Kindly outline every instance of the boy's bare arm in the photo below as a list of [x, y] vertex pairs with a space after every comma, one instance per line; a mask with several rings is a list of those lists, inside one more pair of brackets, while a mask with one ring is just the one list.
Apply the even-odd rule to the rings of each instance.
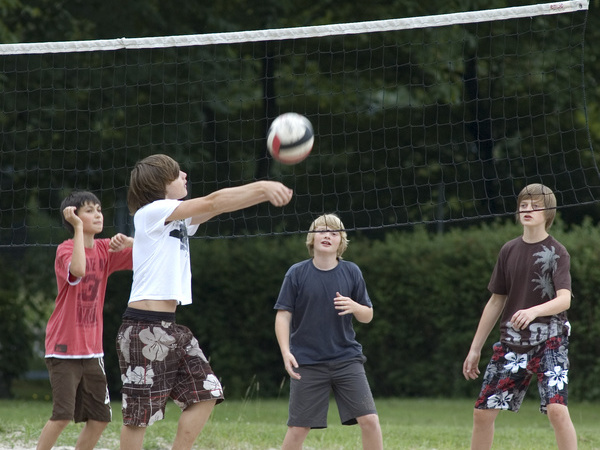
[[73, 241], [73, 250], [69, 270], [70, 274], [77, 278], [81, 278], [85, 276], [86, 270], [85, 244], [84, 240], [83, 223], [76, 213], [76, 208], [73, 206], [64, 208], [63, 213], [65, 220], [71, 224], [74, 230]]
[[567, 289], [561, 289], [557, 291], [557, 295], [554, 299], [527, 309], [520, 310], [514, 313], [511, 319], [512, 327], [518, 330], [522, 330], [528, 327], [530, 323], [538, 317], [542, 317], [555, 315], [567, 310], [570, 308], [571, 298], [571, 291]]
[[300, 375], [293, 370], [298, 367], [298, 363], [290, 350], [290, 327], [292, 316], [291, 312], [283, 310], [278, 310], [275, 321], [275, 331], [277, 339], [281, 352], [285, 368], [290, 377], [297, 379], [300, 379]]
[[463, 374], [466, 379], [476, 379], [480, 372], [478, 367], [481, 355], [481, 350], [491, 331], [494, 327], [500, 316], [504, 308], [507, 299], [507, 295], [492, 294], [485, 307], [480, 320], [468, 354], [463, 364]]
[[168, 222], [192, 217], [192, 224], [199, 224], [207, 221], [220, 214], [239, 210], [268, 201], [275, 206], [284, 206], [291, 200], [293, 191], [282, 184], [274, 181], [258, 181], [246, 185], [218, 190], [206, 196], [183, 201], [175, 210], [167, 220]]

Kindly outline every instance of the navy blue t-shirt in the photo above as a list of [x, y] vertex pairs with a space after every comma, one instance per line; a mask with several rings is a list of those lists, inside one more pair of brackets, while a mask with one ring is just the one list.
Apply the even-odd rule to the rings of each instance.
[[353, 314], [340, 316], [339, 311], [335, 309], [333, 300], [338, 292], [343, 296], [349, 297], [360, 304], [372, 307], [363, 276], [358, 266], [352, 262], [341, 260], [335, 268], [327, 271], [320, 270], [315, 267], [311, 258], [293, 265], [286, 274], [274, 309], [292, 312], [290, 335], [290, 349], [299, 365], [316, 364], [326, 362], [347, 360], [362, 355], [362, 346], [357, 342], [352, 323]]

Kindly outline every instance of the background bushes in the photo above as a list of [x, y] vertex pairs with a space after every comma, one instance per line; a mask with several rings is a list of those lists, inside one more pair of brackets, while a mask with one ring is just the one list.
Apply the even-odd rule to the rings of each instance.
[[[434, 234], [422, 230], [390, 232], [382, 240], [351, 233], [349, 249], [344, 256], [362, 268], [375, 309], [374, 320], [369, 324], [354, 323], [367, 358], [367, 370], [375, 396], [434, 396], [453, 397], [476, 396], [480, 382], [467, 382], [462, 376], [462, 364], [488, 296], [487, 284], [499, 250], [504, 242], [521, 234], [521, 228], [513, 223], [498, 223]], [[286, 395], [289, 387], [274, 333], [275, 303], [283, 277], [291, 264], [308, 257], [303, 235], [276, 237], [209, 240], [192, 240], [192, 252], [194, 304], [177, 309], [178, 321], [192, 327], [231, 399], [251, 395], [267, 397]], [[592, 224], [586, 222], [567, 230], [558, 222], [551, 231], [570, 251], [574, 297], [569, 315], [572, 325], [570, 387], [571, 399], [600, 400], [600, 327], [597, 297], [600, 283], [598, 256], [600, 230]], [[38, 265], [39, 271], [31, 270], [28, 283], [17, 288], [1, 290], [4, 313], [0, 319], [0, 333], [4, 333], [0, 355], [0, 379], [4, 380], [5, 371], [17, 368], [24, 372], [23, 356], [35, 348], [37, 352], [31, 363], [43, 367], [43, 332], [49, 313], [44, 314], [43, 325], [27, 318], [33, 315], [14, 315], [14, 309], [26, 310], [32, 301], [15, 299], [34, 299], [39, 311], [50, 311], [56, 291], [51, 262], [55, 250], [46, 248], [42, 266], [39, 257], [22, 259]], [[129, 296], [131, 273], [117, 273], [109, 279], [105, 312], [105, 353], [111, 390], [117, 396], [121, 383], [115, 349], [116, 333]], [[497, 326], [482, 354], [482, 369], [491, 353], [490, 346], [498, 336]], [[15, 352], [8, 347], [10, 341], [28, 345]], [[18, 284], [19, 276], [15, 275], [7, 287]]]
[[[489, 297], [487, 286], [498, 252], [504, 242], [521, 234], [521, 228], [512, 223], [485, 225], [464, 230], [458, 229], [441, 234], [432, 234], [422, 230], [392, 232], [381, 240], [370, 239], [366, 236], [350, 235], [350, 247], [344, 256], [362, 268], [375, 309], [375, 319], [369, 324], [354, 323], [368, 360], [367, 371], [376, 396], [435, 396], [454, 397], [475, 396], [480, 388], [480, 382], [467, 382], [462, 376], [462, 365], [484, 306]], [[209, 240], [193, 240], [192, 245], [194, 304], [178, 309], [178, 321], [192, 327], [231, 399], [246, 396], [251, 392], [265, 397], [287, 395], [288, 384], [274, 332], [275, 303], [282, 280], [290, 265], [309, 256], [304, 245], [305, 235], [282, 237]], [[600, 279], [597, 251], [600, 247], [600, 231], [589, 222], [564, 231], [559, 223], [551, 231], [569, 250], [571, 255], [574, 297], [569, 315], [572, 324], [570, 393], [572, 398], [600, 399], [600, 389], [595, 381], [600, 379], [600, 324], [597, 319], [599, 308], [596, 298]], [[121, 298], [111, 320], [108, 308], [106, 312], [107, 366], [113, 370], [114, 391], [119, 389], [118, 365], [114, 356], [114, 339], [129, 289], [124, 286], [114, 295]], [[482, 364], [486, 363], [491, 353], [491, 345], [499, 336], [497, 326], [483, 351]]]

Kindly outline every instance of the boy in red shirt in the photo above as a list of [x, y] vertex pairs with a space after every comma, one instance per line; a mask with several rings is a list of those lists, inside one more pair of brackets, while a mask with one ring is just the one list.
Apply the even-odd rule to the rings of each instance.
[[42, 430], [36, 450], [50, 450], [71, 420], [86, 423], [80, 434], [76, 445], [76, 449], [93, 449], [112, 417], [106, 377], [104, 369], [102, 337], [103, 329], [103, 309], [108, 275], [116, 271], [131, 270], [133, 239], [119, 233], [110, 239], [95, 239], [95, 235], [103, 231], [103, 216], [99, 199], [91, 192], [77, 191], [65, 198], [61, 205], [64, 225], [74, 236], [59, 245], [56, 252], [55, 269], [58, 291], [54, 310], [46, 327], [45, 356], [53, 393], [53, 409], [51, 417]]

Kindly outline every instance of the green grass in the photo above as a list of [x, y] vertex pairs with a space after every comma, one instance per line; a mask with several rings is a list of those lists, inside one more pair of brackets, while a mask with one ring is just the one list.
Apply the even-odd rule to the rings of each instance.
[[[473, 400], [439, 399], [377, 399], [377, 404], [383, 431], [386, 449], [466, 449], [469, 445], [471, 430]], [[250, 450], [262, 450], [279, 448], [286, 430], [287, 400], [254, 399], [245, 401], [228, 400], [217, 406], [196, 444], [195, 449]], [[552, 430], [546, 417], [539, 413], [535, 399], [527, 399], [518, 414], [505, 412], [500, 414], [496, 423], [495, 449], [512, 449], [556, 448]], [[44, 395], [29, 392], [31, 400], [0, 400], [0, 442], [16, 442], [33, 446], [51, 411], [51, 401], [43, 399]], [[340, 426], [334, 402], [329, 410], [329, 428], [311, 431], [305, 444], [305, 449], [361, 449], [359, 426]], [[589, 403], [570, 404], [570, 411], [578, 433], [580, 449], [600, 449], [600, 405]], [[151, 426], [146, 432], [145, 449], [150, 450], [168, 449], [174, 435], [180, 410], [171, 402], [167, 408], [166, 419]], [[119, 402], [114, 402], [113, 407], [114, 419], [101, 438], [98, 447], [112, 449], [118, 448], [121, 419]], [[71, 424], [60, 437], [57, 446], [73, 446], [82, 425]]]

